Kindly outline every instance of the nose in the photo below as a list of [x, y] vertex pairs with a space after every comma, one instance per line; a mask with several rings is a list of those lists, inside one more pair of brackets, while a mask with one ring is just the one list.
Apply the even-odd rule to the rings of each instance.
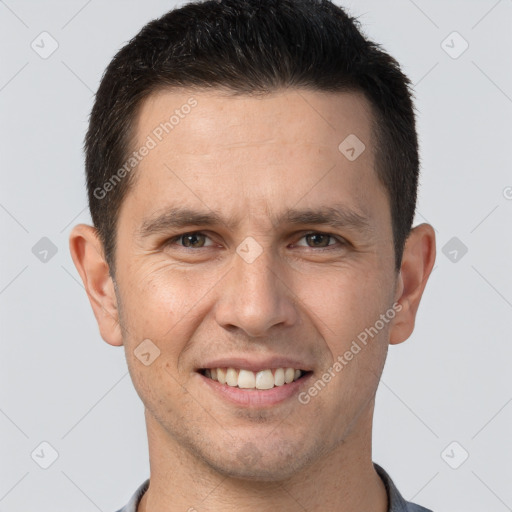
[[273, 254], [270, 248], [265, 248], [259, 256], [253, 261], [245, 259], [238, 254], [234, 254], [232, 270], [228, 274], [215, 308], [216, 320], [221, 327], [231, 330], [235, 328], [243, 330], [248, 337], [261, 337], [268, 336], [271, 329], [278, 326], [283, 327], [290, 327], [298, 321], [298, 314], [294, 299], [294, 294], [286, 282], [286, 277], [277, 255]]

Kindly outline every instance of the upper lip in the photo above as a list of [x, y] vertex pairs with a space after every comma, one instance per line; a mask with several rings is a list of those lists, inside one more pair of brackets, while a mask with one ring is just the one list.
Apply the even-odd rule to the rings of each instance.
[[284, 356], [273, 356], [260, 359], [252, 357], [226, 357], [218, 358], [206, 362], [199, 367], [198, 370], [204, 369], [221, 368], [232, 368], [249, 370], [255, 372], [267, 369], [288, 368], [292, 368], [307, 371], [312, 371], [312, 365]]

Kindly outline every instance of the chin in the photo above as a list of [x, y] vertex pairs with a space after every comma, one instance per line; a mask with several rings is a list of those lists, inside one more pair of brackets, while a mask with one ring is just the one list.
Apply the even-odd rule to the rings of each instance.
[[216, 472], [232, 479], [264, 483], [284, 481], [288, 480], [297, 472], [295, 468], [288, 467], [286, 468], [280, 467], [274, 462], [267, 464], [260, 463], [253, 466], [236, 464], [232, 461], [225, 461], [225, 464], [212, 466]]
[[[229, 458], [224, 457], [206, 462], [217, 472], [231, 478], [250, 481], [269, 482], [285, 481], [305, 467], [313, 458], [305, 453], [299, 453], [299, 447], [284, 443], [274, 447], [270, 442], [259, 445], [248, 441], [229, 453]], [[304, 449], [303, 443], [300, 448]], [[220, 449], [218, 453], [223, 453]]]

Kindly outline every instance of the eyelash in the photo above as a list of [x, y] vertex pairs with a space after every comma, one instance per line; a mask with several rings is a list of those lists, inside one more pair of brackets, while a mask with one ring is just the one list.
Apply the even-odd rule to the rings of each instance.
[[[347, 246], [348, 242], [343, 239], [332, 234], [319, 231], [310, 231], [305, 233], [301, 236], [299, 240], [309, 235], [320, 235], [329, 237], [330, 240], [333, 239], [338, 242], [339, 245], [343, 246]], [[191, 231], [193, 232], [188, 232], [177, 235], [165, 241], [163, 245], [168, 246], [173, 245], [173, 244], [186, 236], [191, 235], [203, 235], [209, 238], [204, 232], [198, 231]], [[306, 246], [310, 249], [325, 250], [331, 250], [337, 244], [335, 244], [324, 247], [312, 247]], [[211, 246], [200, 247], [196, 249], [189, 247], [180, 246], [181, 249], [189, 250], [193, 251], [210, 247]]]

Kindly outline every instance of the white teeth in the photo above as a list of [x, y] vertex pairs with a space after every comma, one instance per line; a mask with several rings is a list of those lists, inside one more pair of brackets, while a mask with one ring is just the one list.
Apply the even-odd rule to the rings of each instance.
[[239, 388], [250, 389], [255, 387], [255, 383], [256, 379], [255, 380], [254, 372], [242, 369], [239, 371], [238, 378], [238, 386]]
[[224, 384], [226, 383], [226, 370], [222, 368], [217, 368], [217, 379], [219, 383]]
[[[256, 380], [255, 387], [258, 389], [270, 389], [274, 387], [274, 378], [271, 369], [261, 371], [256, 374]], [[254, 372], [249, 372], [252, 373]]]
[[284, 370], [283, 368], [279, 368], [275, 371], [274, 378], [274, 382], [275, 386], [282, 386], [285, 382], [285, 377]]
[[227, 372], [226, 373], [226, 382], [229, 386], [236, 387], [238, 384], [238, 375], [236, 370], [232, 368], [228, 368]]
[[232, 387], [238, 387], [244, 389], [255, 389], [264, 390], [290, 383], [301, 377], [303, 373], [301, 370], [292, 368], [265, 369], [255, 373], [251, 371], [243, 369], [238, 370], [233, 368], [211, 368], [204, 371], [205, 376], [217, 381], [221, 384], [226, 384]]
[[294, 379], [295, 374], [295, 370], [292, 368], [286, 368], [285, 373], [285, 383], [291, 383]]

